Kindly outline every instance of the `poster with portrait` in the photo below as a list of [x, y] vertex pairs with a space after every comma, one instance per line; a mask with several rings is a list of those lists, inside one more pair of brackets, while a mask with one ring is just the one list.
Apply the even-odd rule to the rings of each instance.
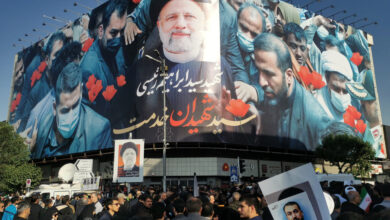
[[368, 34], [362, 31], [283, 1], [268, 5], [266, 0], [261, 4], [253, 4], [249, 1], [237, 6], [234, 1], [202, 0], [145, 0], [141, 1], [109, 0], [36, 43], [18, 53], [15, 59], [8, 120], [25, 140], [31, 151], [31, 158], [38, 160], [80, 153], [113, 149], [113, 140], [129, 138], [144, 139], [147, 144], [162, 143], [165, 123], [168, 142], [191, 143], [231, 144], [239, 148], [244, 145], [278, 151], [282, 149], [295, 153], [315, 150], [321, 143], [322, 138], [330, 134], [347, 134], [356, 136], [371, 144], [378, 159], [387, 157], [377, 90]]
[[115, 145], [113, 178], [113, 182], [143, 182], [143, 175], [144, 153], [144, 139], [127, 139], [125, 140], [116, 140]]
[[330, 213], [321, 187], [316, 177], [312, 164], [310, 163], [304, 165], [280, 174], [258, 183], [264, 195], [271, 213], [274, 219], [289, 220], [317, 219], [320, 220], [330, 220]]

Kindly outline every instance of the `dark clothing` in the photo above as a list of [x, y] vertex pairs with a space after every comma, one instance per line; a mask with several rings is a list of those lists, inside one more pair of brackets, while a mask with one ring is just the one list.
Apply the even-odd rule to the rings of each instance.
[[263, 219], [259, 216], [257, 216], [255, 217], [248, 220], [261, 220]]
[[263, 211], [262, 216], [263, 220], [273, 220], [272, 214], [271, 213], [268, 207], [264, 207], [266, 208], [263, 208]]
[[17, 216], [13, 218], [15, 219], [13, 220], [28, 220], [26, 218], [22, 218], [22, 217]]
[[137, 204], [131, 207], [130, 214], [129, 216], [131, 217], [136, 216], [152, 216], [151, 211], [150, 209], [146, 207], [143, 203], [139, 202]]
[[106, 212], [98, 219], [101, 220], [109, 220], [113, 219], [113, 215], [112, 217], [108, 211], [104, 211]]
[[181, 220], [186, 219], [186, 216], [183, 214], [179, 214], [172, 219], [177, 220]]
[[28, 220], [40, 220], [42, 214], [41, 214], [43, 209], [40, 205], [36, 204], [32, 204], [31, 207], [30, 212], [30, 216], [29, 214]]
[[95, 209], [95, 204], [91, 203], [93, 204], [86, 205], [80, 214], [77, 219], [80, 220], [84, 220], [84, 218], [91, 218], [95, 215], [93, 213]]
[[202, 216], [198, 213], [190, 213], [187, 215], [187, 219], [192, 220], [206, 220], [208, 219]]
[[341, 211], [340, 213], [348, 212], [352, 212], [365, 216], [366, 214], [367, 213], [358, 206], [350, 202], [346, 202], [344, 203], [343, 203], [341, 207]]

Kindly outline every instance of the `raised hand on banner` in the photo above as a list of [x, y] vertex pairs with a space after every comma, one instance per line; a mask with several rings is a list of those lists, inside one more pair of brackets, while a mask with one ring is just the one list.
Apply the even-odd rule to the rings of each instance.
[[[31, 152], [35, 146], [36, 142], [37, 134], [38, 133], [37, 126], [38, 121], [39, 120], [35, 119], [35, 123], [33, 127], [32, 126], [26, 129], [22, 132], [19, 135], [26, 140], [24, 142], [29, 148]], [[32, 133], [30, 138], [29, 134], [31, 131], [32, 129]]]
[[125, 43], [127, 45], [131, 44], [134, 40], [136, 35], [142, 33], [142, 32], [132, 20], [130, 17], [128, 18], [127, 19], [127, 23], [124, 31]]
[[243, 102], [247, 103], [248, 101], [252, 101], [257, 102], [257, 93], [256, 89], [252, 86], [248, 84], [241, 81], [235, 81], [234, 83], [236, 91], [237, 97], [237, 98], [242, 100]]

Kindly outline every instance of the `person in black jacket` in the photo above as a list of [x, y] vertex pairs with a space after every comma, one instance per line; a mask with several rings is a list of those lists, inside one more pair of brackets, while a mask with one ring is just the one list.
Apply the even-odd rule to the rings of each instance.
[[42, 216], [42, 212], [43, 208], [39, 205], [40, 199], [39, 195], [32, 195], [31, 200], [31, 210], [30, 215], [28, 219], [29, 220], [40, 220]]
[[117, 198], [112, 198], [114, 199], [108, 199], [105, 204], [107, 211], [105, 211], [103, 215], [98, 219], [100, 220], [109, 220], [113, 219], [114, 215], [119, 211], [120, 204]]

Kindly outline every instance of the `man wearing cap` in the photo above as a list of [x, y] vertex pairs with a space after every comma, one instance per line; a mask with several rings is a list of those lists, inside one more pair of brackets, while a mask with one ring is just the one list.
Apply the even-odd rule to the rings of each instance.
[[365, 121], [367, 127], [364, 133], [364, 140], [370, 142], [373, 146], [376, 152], [376, 157], [383, 157], [382, 148], [381, 144], [384, 140], [384, 136], [382, 131], [380, 119], [379, 114], [379, 105], [376, 98], [374, 83], [373, 74], [371, 70], [367, 70], [362, 74], [364, 74], [363, 79], [361, 83], [357, 82], [351, 82], [346, 84], [346, 88], [351, 97], [360, 101], [362, 108], [363, 115], [366, 120]]
[[327, 127], [331, 120], [325, 113], [311, 93], [304, 89], [302, 85], [298, 83], [294, 77], [291, 58], [287, 45], [279, 38], [271, 34], [265, 33], [256, 37], [254, 43], [254, 49], [255, 63], [259, 73], [259, 83], [262, 87], [265, 93], [264, 100], [259, 106], [263, 113], [262, 118], [263, 118], [261, 127], [262, 133], [265, 137], [271, 137], [269, 145], [283, 146], [297, 150], [313, 150], [318, 146], [320, 139], [320, 133]]
[[320, 90], [317, 98], [319, 102], [328, 115], [334, 120], [341, 122], [343, 122], [343, 115], [348, 107], [348, 106], [352, 105], [356, 107], [359, 105], [355, 100], [351, 100], [351, 97], [346, 88], [346, 83], [351, 82], [353, 75], [352, 70], [346, 57], [339, 52], [334, 50], [326, 50], [321, 55], [321, 64], [323, 71], [323, 77], [325, 77], [327, 85]]

